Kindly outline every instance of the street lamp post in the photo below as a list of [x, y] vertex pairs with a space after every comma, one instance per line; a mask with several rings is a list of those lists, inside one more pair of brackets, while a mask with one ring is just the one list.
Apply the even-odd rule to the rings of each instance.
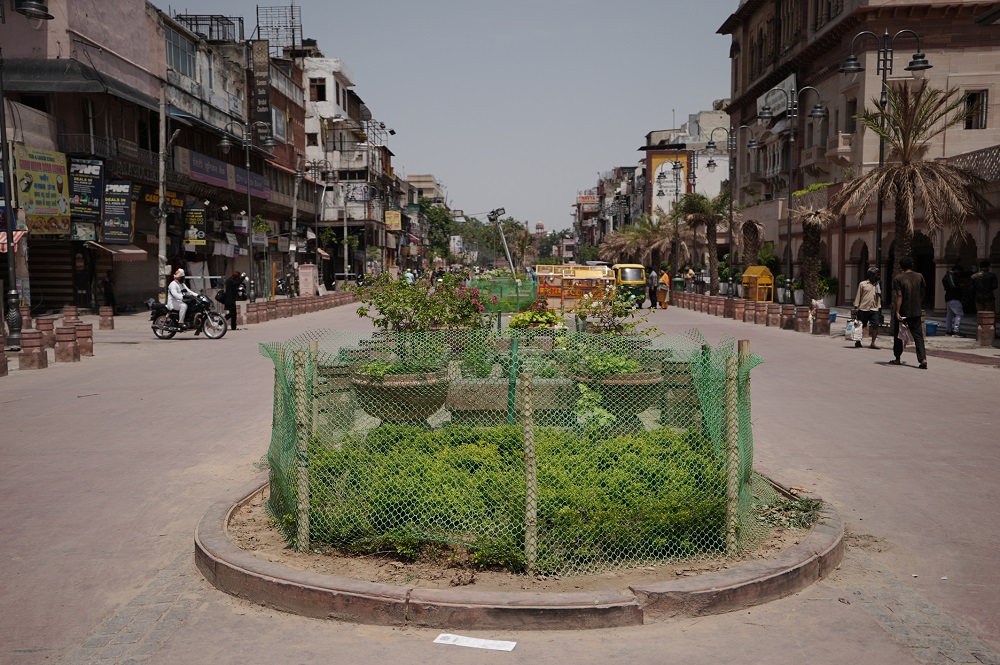
[[[735, 189], [735, 157], [737, 136], [740, 129], [753, 130], [747, 125], [742, 125], [737, 128], [731, 128], [718, 127], [712, 130], [705, 148], [709, 153], [718, 150], [714, 140], [714, 133], [719, 130], [726, 132], [728, 163], [729, 190], [728, 199], [728, 222], [730, 259], [727, 298], [734, 298], [733, 276], [737, 271], [737, 264], [734, 240], [734, 227], [733, 212]], [[717, 165], [711, 156], [705, 167], [713, 173]], [[748, 148], [756, 148], [756, 142], [751, 136], [751, 140], [748, 144]]]
[[[680, 276], [679, 247], [679, 220], [676, 210], [680, 196], [680, 171], [684, 167], [677, 161], [672, 161], [672, 172], [674, 184], [674, 205], [671, 211], [674, 221], [674, 253], [673, 258], [676, 275]], [[666, 183], [667, 177], [665, 173], [661, 170], [656, 179], [657, 183], [657, 197], [664, 196], [663, 188]]]
[[[887, 28], [881, 39], [873, 31], [863, 31], [856, 34], [851, 43], [851, 52], [840, 71], [845, 75], [855, 75], [864, 71], [855, 53], [855, 46], [859, 38], [871, 38], [877, 46], [877, 74], [881, 74], [881, 91], [879, 101], [880, 110], [884, 113], [887, 103], [887, 76], [893, 72], [893, 52], [895, 40], [902, 35], [912, 36], [917, 44], [917, 51], [904, 71], [910, 71], [916, 77], [932, 67], [922, 51], [920, 36], [912, 30], [906, 29], [900, 30], [890, 37]], [[882, 235], [883, 213], [883, 190], [879, 187], [876, 210], [875, 266], [882, 278]], [[879, 167], [884, 166], [885, 154], [885, 139], [880, 135], [879, 140]]]
[[322, 190], [318, 202], [318, 209], [314, 227], [316, 247], [316, 260], [319, 280], [323, 276], [321, 256], [319, 250], [321, 249], [319, 223], [324, 215], [325, 209], [325, 200], [327, 185], [329, 179], [329, 175], [333, 168], [332, 164], [326, 159], [319, 159], [315, 160], [306, 160], [305, 165], [306, 169], [310, 174], [314, 181], [323, 180]]
[[[0, 185], [0, 196], [3, 200], [3, 212], [7, 243], [7, 276], [6, 309], [5, 313], [7, 326], [6, 344], [9, 349], [16, 351], [20, 350], [23, 321], [19, 308], [20, 300], [16, 282], [15, 241], [16, 220], [12, 210], [10, 193], [14, 189], [7, 186], [12, 177], [8, 142], [6, 138], [6, 105], [2, 74], [3, 68], [2, 52], [0, 52], [0, 168], [3, 176]], [[31, 2], [15, 5], [15, 10], [25, 16], [29, 21], [37, 22], [50, 20], [54, 18], [48, 11], [44, 2]]]
[[[250, 286], [248, 296], [250, 303], [256, 302], [256, 293], [254, 279], [253, 217], [252, 213], [250, 156], [253, 145], [253, 137], [252, 133], [254, 129], [263, 129], [267, 130], [266, 138], [260, 144], [266, 148], [272, 147], [276, 144], [270, 135], [270, 127], [267, 123], [260, 121], [245, 124], [234, 120], [227, 123], [225, 128], [226, 132], [232, 132], [233, 128], [239, 128], [240, 134], [237, 138], [241, 141], [245, 154], [246, 185], [249, 246], [249, 272]], [[227, 136], [220, 141], [219, 146], [225, 155], [236, 144]]]
[[[787, 245], [788, 257], [786, 267], [784, 304], [793, 304], [791, 288], [793, 255], [792, 248], [792, 214], [791, 210], [794, 187], [794, 166], [798, 111], [798, 101], [800, 96], [808, 91], [814, 92], [820, 97], [819, 91], [811, 86], [807, 86], [797, 91], [793, 83], [790, 92], [780, 87], [775, 87], [768, 91], [767, 95], [775, 91], [781, 92], [786, 98], [786, 115], [789, 125], [788, 189], [787, 202]], [[769, 104], [765, 103], [758, 114], [758, 119], [766, 125], [774, 116]], [[809, 113], [809, 118], [821, 118], [826, 117], [827, 113], [818, 100]]]

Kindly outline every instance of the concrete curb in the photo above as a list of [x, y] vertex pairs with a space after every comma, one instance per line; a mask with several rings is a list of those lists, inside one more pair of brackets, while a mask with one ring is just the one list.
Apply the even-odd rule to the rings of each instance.
[[[489, 629], [520, 630], [605, 628], [644, 624], [672, 617], [717, 614], [757, 605], [795, 593], [829, 574], [844, 558], [843, 527], [839, 514], [826, 503], [820, 520], [800, 543], [769, 559], [746, 563], [723, 571], [682, 579], [631, 587], [628, 592], [611, 591], [578, 593], [498, 593], [394, 586], [307, 572], [261, 560], [232, 544], [225, 531], [233, 513], [267, 485], [259, 479], [239, 493], [239, 500], [224, 499], [213, 504], [202, 518], [195, 532], [195, 563], [212, 586], [234, 596], [275, 609], [314, 618], [333, 619], [369, 624], [457, 629]], [[791, 492], [778, 484], [779, 491]]]

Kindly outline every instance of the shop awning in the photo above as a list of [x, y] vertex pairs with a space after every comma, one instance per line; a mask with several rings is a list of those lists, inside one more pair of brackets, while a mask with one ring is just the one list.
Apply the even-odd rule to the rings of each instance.
[[[7, 253], [7, 234], [5, 230], [0, 233], [0, 253]], [[15, 231], [13, 240], [14, 242], [14, 251], [16, 254], [18, 244], [21, 238], [25, 235], [26, 231]]]
[[329, 260], [331, 258], [329, 254], [324, 250], [318, 247], [317, 252], [318, 254], [325, 259]]
[[108, 94], [157, 112], [159, 108], [157, 99], [143, 92], [109, 77], [103, 76], [92, 67], [72, 58], [44, 59], [39, 58], [25, 59], [12, 58], [4, 62], [4, 87], [7, 92], [38, 93], [42, 92], [97, 93]]
[[147, 251], [130, 244], [116, 245], [105, 245], [92, 241], [86, 241], [85, 246], [105, 251], [112, 254], [112, 259], [118, 261], [142, 261], [146, 259], [147, 255]]

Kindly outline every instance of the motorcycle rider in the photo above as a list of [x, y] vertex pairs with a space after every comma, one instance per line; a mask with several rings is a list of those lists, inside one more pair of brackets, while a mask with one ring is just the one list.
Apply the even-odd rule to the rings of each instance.
[[177, 269], [173, 276], [173, 280], [168, 287], [168, 293], [167, 308], [178, 312], [178, 324], [181, 329], [186, 329], [187, 326], [185, 321], [188, 305], [185, 301], [185, 296], [195, 296], [197, 294], [183, 283], [185, 272], [183, 269]]

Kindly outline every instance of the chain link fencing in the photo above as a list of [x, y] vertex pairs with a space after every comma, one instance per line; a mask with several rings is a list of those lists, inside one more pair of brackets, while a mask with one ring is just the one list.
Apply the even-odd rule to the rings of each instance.
[[755, 517], [754, 504], [772, 501], [775, 491], [752, 471], [753, 443], [750, 419], [750, 370], [762, 361], [729, 339], [712, 348], [697, 332], [653, 338], [549, 331], [515, 331], [507, 329], [364, 335], [329, 330], [308, 332], [282, 343], [261, 344], [261, 352], [275, 363], [273, 434], [268, 454], [270, 470], [269, 512], [296, 549], [331, 548], [348, 553], [390, 552], [412, 560], [431, 548], [463, 551], [474, 565], [545, 575], [571, 575], [687, 559], [733, 557], [763, 540], [770, 528]]
[[473, 278], [470, 282], [470, 287], [479, 289], [481, 294], [480, 301], [484, 306], [487, 312], [499, 312], [508, 313], [521, 311], [535, 301], [537, 292], [537, 285], [531, 279], [515, 280], [511, 277], [493, 277], [489, 279], [479, 279]]

